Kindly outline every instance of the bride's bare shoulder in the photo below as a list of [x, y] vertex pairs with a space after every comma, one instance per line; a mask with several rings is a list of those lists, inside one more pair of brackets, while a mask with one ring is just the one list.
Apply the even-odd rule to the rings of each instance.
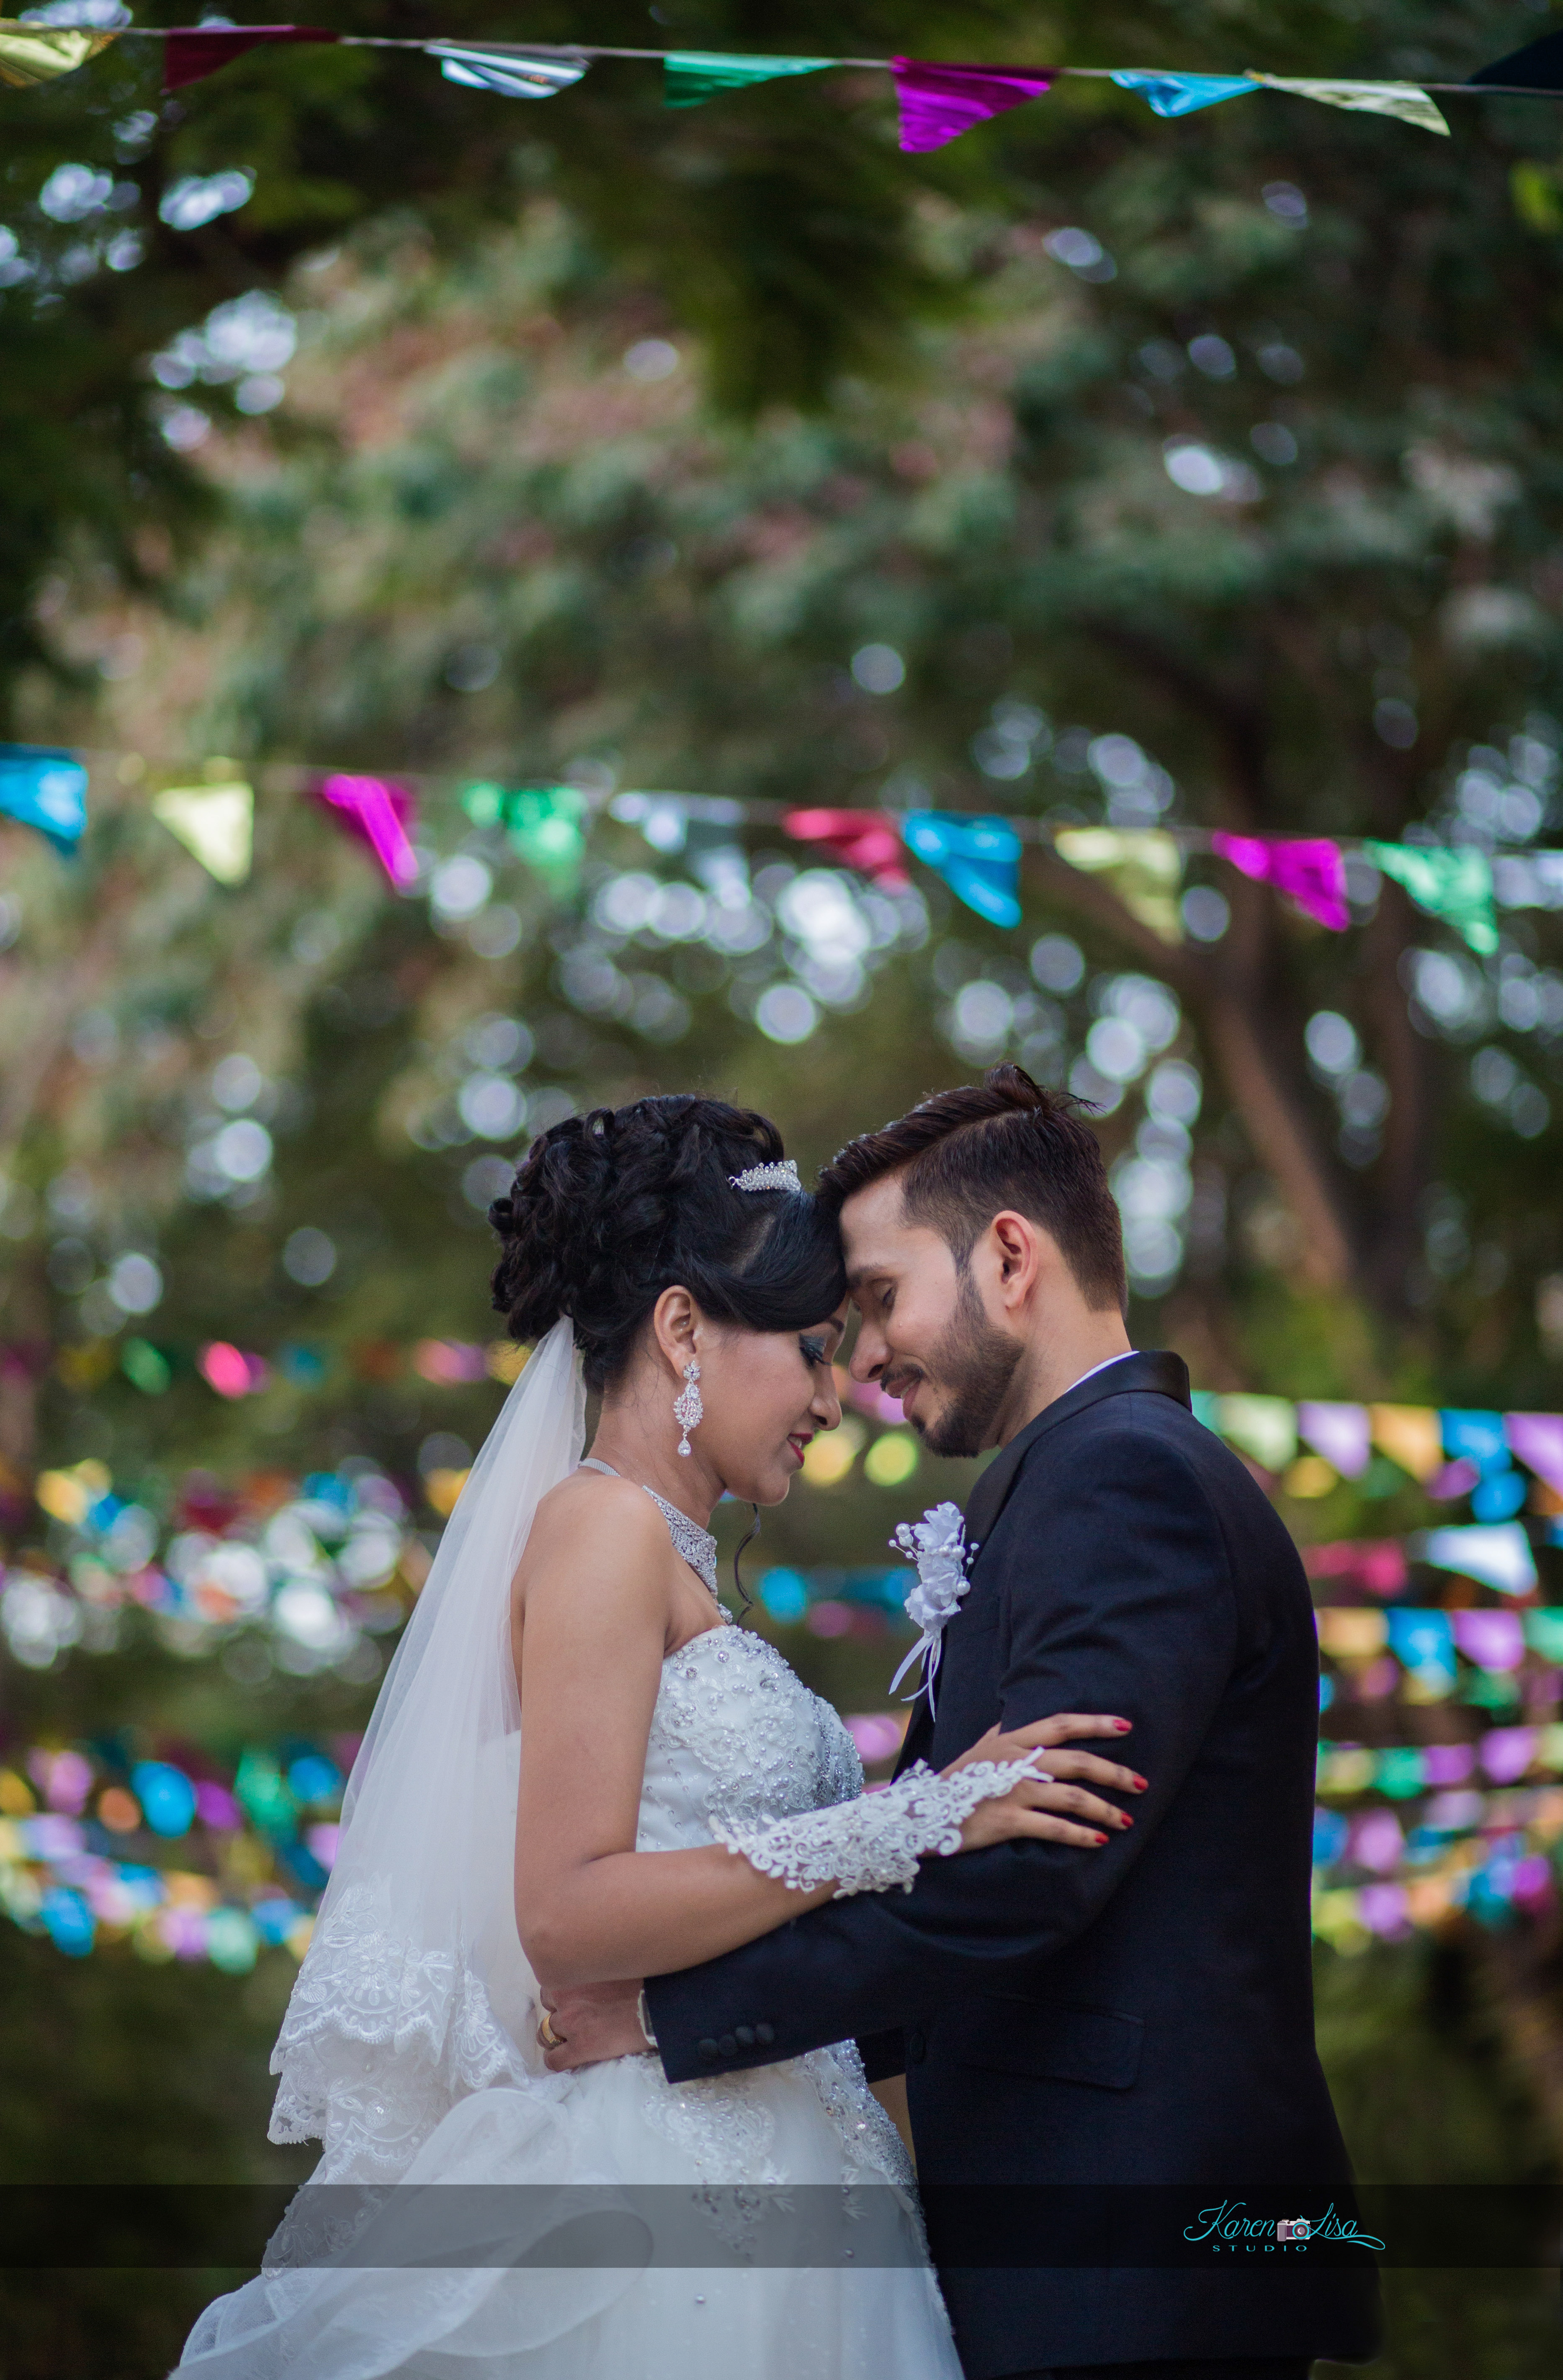
[[649, 1497], [635, 1482], [580, 1469], [555, 1486], [539, 1500], [517, 1574], [517, 1585], [525, 1590], [529, 1581], [564, 1562], [576, 1580], [599, 1570], [620, 1578], [653, 1566], [660, 1572], [667, 1568], [669, 1540], [665, 1522]]

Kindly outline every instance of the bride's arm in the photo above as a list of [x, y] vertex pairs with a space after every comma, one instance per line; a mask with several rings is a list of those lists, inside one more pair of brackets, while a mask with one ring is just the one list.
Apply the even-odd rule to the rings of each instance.
[[632, 1488], [607, 1494], [594, 1482], [586, 1493], [557, 1494], [539, 1512], [523, 1565], [525, 1597], [518, 1631], [522, 1741], [515, 1860], [515, 1912], [522, 1945], [536, 1974], [551, 1985], [638, 1977], [739, 1946], [831, 1896], [830, 1886], [802, 1897], [717, 1846], [637, 1854], [635, 1846], [647, 1746], [666, 1646], [674, 1581], [665, 1524], [650, 1501]]
[[[986, 1801], [951, 1796], [925, 1775], [871, 1801], [790, 1818], [722, 1844], [641, 1854], [634, 1851], [645, 1759], [678, 1578], [660, 1516], [634, 1488], [606, 1494], [595, 1482], [583, 1492], [568, 1483], [541, 1507], [522, 1566], [516, 1634], [522, 1709], [522, 1749], [515, 1864], [515, 1910], [521, 1941], [535, 1973], [551, 1986], [635, 1979], [697, 1963], [748, 1942], [838, 1894], [882, 1880], [885, 1846], [903, 1860], [916, 1832], [905, 1814], [916, 1803], [922, 1850], [968, 1848], [1024, 1832], [1095, 1849], [1107, 1839], [1100, 1829], [1128, 1824], [1121, 1811], [1072, 1785], [1025, 1780], [1011, 1791], [990, 1778]], [[1076, 1754], [1072, 1769], [1124, 1791], [1136, 1790], [1133, 1772]], [[1012, 1741], [976, 1748], [986, 1759], [1012, 1759], [1030, 1745]], [[1075, 1732], [1104, 1731], [1107, 1723], [1080, 1721]]]

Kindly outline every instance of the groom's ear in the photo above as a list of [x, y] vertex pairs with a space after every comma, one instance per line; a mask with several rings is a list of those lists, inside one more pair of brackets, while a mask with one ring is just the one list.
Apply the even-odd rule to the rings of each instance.
[[1002, 1209], [993, 1220], [986, 1235], [990, 1246], [990, 1263], [995, 1283], [1004, 1305], [1013, 1310], [1024, 1305], [1047, 1269], [1047, 1254], [1058, 1255], [1048, 1236], [1030, 1219], [1014, 1209]]

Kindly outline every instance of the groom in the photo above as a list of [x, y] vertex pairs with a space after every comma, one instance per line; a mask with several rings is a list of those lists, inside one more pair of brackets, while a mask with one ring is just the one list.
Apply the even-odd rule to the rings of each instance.
[[[970, 1584], [944, 1634], [932, 1692], [919, 1694], [902, 1759], [943, 1767], [999, 1721], [1009, 1730], [1064, 1710], [1121, 1714], [1134, 1723], [1133, 1760], [1150, 1780], [1129, 1831], [1093, 1852], [1033, 1840], [923, 1865], [914, 1889], [835, 1901], [705, 1965], [647, 1982], [649, 2024], [671, 2082], [736, 2071], [857, 2036], [874, 2080], [903, 2071], [936, 2258], [969, 2380], [1304, 2380], [1313, 2359], [1362, 2360], [1376, 2351], [1375, 2273], [1276, 2240], [1274, 2216], [1318, 2217], [1350, 2191], [1349, 2166], [1314, 2044], [1308, 1914], [1318, 1666], [1309, 1591], [1287, 1531], [1241, 1462], [1193, 1418], [1183, 1362], [1128, 1346], [1120, 1222], [1097, 1140], [1070, 1106], [1008, 1064], [850, 1144], [822, 1175], [822, 1194], [839, 1208], [859, 1329], [852, 1372], [886, 1388], [933, 1451], [968, 1457], [999, 1446], [967, 1505]], [[570, 2065], [647, 2046], [628, 1989], [563, 1995], [555, 2020]], [[1202, 2222], [1238, 2202], [1267, 2210], [1266, 2233], [1225, 2249]], [[972, 2255], [974, 2207], [1008, 2248]], [[1089, 2239], [1116, 2230], [1119, 2249], [1091, 2267]]]

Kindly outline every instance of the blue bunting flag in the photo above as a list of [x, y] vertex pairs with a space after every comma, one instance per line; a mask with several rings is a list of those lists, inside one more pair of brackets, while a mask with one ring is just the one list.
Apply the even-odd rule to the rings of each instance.
[[960, 900], [994, 925], [1012, 929], [1022, 921], [1018, 892], [1020, 842], [1012, 829], [1002, 819], [962, 817], [920, 811], [905, 813], [901, 821], [903, 839], [912, 852], [944, 880]]
[[87, 822], [88, 771], [73, 754], [66, 750], [0, 744], [0, 809], [42, 832], [63, 853], [71, 854], [79, 842]]
[[1257, 84], [1247, 76], [1170, 73], [1154, 70], [1115, 70], [1110, 79], [1121, 88], [1139, 92], [1157, 115], [1168, 118], [1181, 116], [1254, 90]]

